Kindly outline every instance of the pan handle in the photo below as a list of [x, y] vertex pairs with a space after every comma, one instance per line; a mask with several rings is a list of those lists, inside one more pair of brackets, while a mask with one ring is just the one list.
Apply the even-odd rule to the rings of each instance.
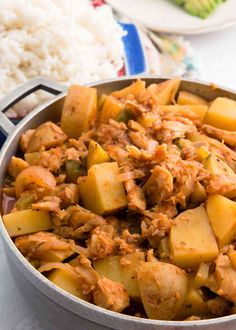
[[40, 89], [48, 92], [54, 95], [57, 95], [66, 91], [67, 90], [67, 86], [54, 82], [42, 77], [36, 77], [22, 85], [16, 89], [11, 93], [0, 101], [0, 130], [6, 137], [15, 130], [15, 125], [9, 120], [5, 114], [7, 110], [18, 102], [25, 97], [35, 92]]

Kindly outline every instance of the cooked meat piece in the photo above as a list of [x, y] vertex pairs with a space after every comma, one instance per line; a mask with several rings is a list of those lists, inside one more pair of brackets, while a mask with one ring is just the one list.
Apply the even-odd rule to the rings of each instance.
[[62, 184], [56, 187], [55, 191], [54, 189], [54, 194], [60, 198], [62, 202], [62, 207], [65, 208], [71, 205], [75, 204], [79, 202], [79, 192], [78, 187], [76, 184], [72, 183], [67, 183], [69, 184]]
[[55, 147], [57, 148], [51, 148], [50, 150], [46, 151], [39, 152], [37, 157], [32, 161], [31, 165], [38, 165], [44, 167], [48, 169], [52, 172], [56, 172], [59, 170], [63, 163], [62, 162], [62, 157], [63, 153], [61, 148], [59, 147]]
[[129, 209], [133, 210], [137, 210], [137, 211], [141, 210], [145, 210], [146, 206], [146, 202], [144, 194], [141, 188], [137, 185], [136, 186], [135, 180], [131, 179], [124, 181], [124, 185], [127, 193], [128, 207]]
[[176, 181], [174, 187], [174, 193], [172, 197], [175, 203], [179, 203], [182, 207], [185, 207], [188, 199], [195, 187], [195, 183], [198, 181], [201, 181], [206, 178], [210, 176], [204, 168], [202, 164], [196, 161], [186, 161], [182, 160], [181, 162], [180, 160], [180, 167], [178, 175], [179, 176], [175, 178]]
[[102, 278], [98, 280], [97, 287], [93, 294], [95, 304], [99, 306], [116, 312], [120, 312], [124, 310], [125, 308], [129, 306], [129, 296], [123, 284], [119, 283], [116, 283], [106, 278]]
[[25, 257], [26, 257], [30, 260], [44, 260], [45, 255], [50, 251], [65, 251], [69, 256], [71, 253], [71, 246], [75, 242], [72, 240], [65, 240], [61, 237], [49, 232], [36, 232], [38, 233], [27, 235], [21, 236], [15, 239], [15, 243], [17, 247]]
[[94, 291], [97, 286], [99, 279], [99, 277], [97, 273], [93, 268], [91, 265], [91, 261], [86, 257], [84, 256], [81, 256], [77, 257], [77, 262], [74, 268], [76, 272], [79, 277], [79, 281], [83, 294], [87, 295], [89, 293]]
[[120, 147], [125, 147], [128, 143], [129, 145], [129, 140], [127, 132], [127, 127], [124, 123], [120, 123], [113, 121], [115, 120], [110, 120], [110, 124], [101, 124], [97, 129], [95, 133], [96, 141], [100, 144], [105, 148], [106, 146], [113, 145], [113, 144]]
[[27, 152], [33, 152], [38, 151], [42, 148], [49, 149], [49, 148], [57, 146], [61, 144], [65, 141], [67, 137], [63, 132], [60, 127], [52, 122], [48, 121], [39, 126], [33, 133], [30, 138], [29, 141], [26, 151]]
[[87, 241], [87, 245], [89, 249], [89, 251], [92, 257], [96, 259], [101, 259], [107, 256], [112, 253], [116, 245], [113, 239], [113, 237], [108, 237], [107, 232], [102, 230], [101, 227], [96, 227], [93, 231], [91, 235], [91, 238]]
[[206, 190], [208, 194], [213, 194], [218, 193], [222, 195], [232, 196], [236, 196], [236, 180], [231, 177], [229, 177], [221, 175], [211, 175], [209, 180], [208, 181], [206, 186]]
[[77, 160], [79, 161], [81, 156], [85, 156], [86, 155], [86, 151], [80, 151], [73, 147], [72, 148], [68, 148], [64, 150], [63, 157], [63, 159], [73, 160]]
[[37, 202], [38, 203], [34, 203], [31, 205], [32, 209], [44, 211], [57, 213], [60, 212], [60, 207], [61, 199], [55, 196], [44, 196], [42, 200]]
[[165, 214], [159, 213], [155, 213], [147, 212], [141, 223], [142, 236], [148, 239], [150, 243], [153, 248], [157, 248], [161, 238], [165, 237], [168, 233], [171, 227], [172, 222]]
[[230, 259], [227, 255], [220, 254], [216, 261], [216, 269], [215, 274], [217, 283], [219, 287], [218, 295], [223, 296], [233, 302], [236, 303], [236, 270], [233, 266]]
[[224, 142], [225, 143], [233, 147], [236, 147], [236, 132], [232, 131], [223, 130], [212, 126], [210, 125], [206, 125], [206, 124], [202, 126], [203, 132], [210, 136]]
[[166, 169], [158, 165], [156, 166], [155, 166], [151, 173], [151, 175], [146, 183], [143, 188], [143, 189], [149, 200], [151, 204], [155, 205], [166, 199], [170, 198], [171, 194], [173, 191], [174, 186], [173, 185], [173, 178], [170, 172]]
[[154, 213], [155, 214], [161, 213], [165, 214], [168, 218], [173, 219], [178, 213], [178, 211], [176, 205], [173, 201], [169, 200], [168, 201], [164, 201], [159, 204], [160, 205], [155, 205], [152, 210], [152, 212], [148, 211], [147, 211], [143, 214], [147, 214], [145, 213], [148, 212], [152, 214]]
[[105, 224], [105, 219], [77, 205], [73, 206], [71, 206], [66, 210], [67, 214], [67, 226], [61, 226], [55, 227], [55, 228], [54, 232], [59, 235], [66, 238], [82, 239], [86, 238], [89, 232], [96, 227]]
[[145, 133], [141, 132], [136, 132], [132, 131], [128, 134], [133, 144], [137, 146], [138, 148], [146, 150], [150, 152], [153, 152], [156, 148], [158, 146], [158, 142], [153, 139], [147, 137]]
[[118, 247], [120, 255], [121, 254], [129, 254], [140, 250], [139, 244], [143, 241], [143, 239], [140, 234], [134, 233], [136, 234], [131, 234], [129, 230], [128, 229], [124, 229], [122, 232], [121, 236], [118, 236], [114, 238], [114, 240]]
[[131, 110], [131, 111], [135, 113], [133, 114], [138, 114], [148, 112], [149, 109], [143, 105], [138, 103], [136, 100], [126, 100], [125, 102], [125, 106], [126, 108]]
[[186, 134], [196, 132], [196, 128], [190, 121], [191, 125], [176, 120], [175, 121], [171, 121], [163, 120], [162, 125], [162, 126], [159, 132], [157, 132], [157, 140], [160, 141], [167, 143], [171, 143], [174, 140], [178, 138], [185, 138]]

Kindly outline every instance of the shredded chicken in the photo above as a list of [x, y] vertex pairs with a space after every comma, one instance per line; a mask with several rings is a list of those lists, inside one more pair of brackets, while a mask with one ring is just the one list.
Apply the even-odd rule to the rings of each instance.
[[216, 261], [216, 280], [219, 287], [218, 295], [224, 296], [231, 301], [235, 303], [236, 303], [236, 270], [233, 266], [231, 262], [229, 257], [226, 255], [220, 254]]
[[128, 205], [129, 209], [134, 210], [145, 210], [146, 206], [146, 202], [144, 194], [142, 190], [139, 186], [135, 184], [135, 180], [131, 179], [124, 181], [124, 185], [127, 193]]
[[172, 222], [166, 215], [161, 213], [157, 213], [145, 212], [145, 216], [141, 224], [142, 234], [142, 236], [148, 239], [152, 247], [157, 248], [157, 246], [161, 238], [165, 237], [168, 233], [171, 227]]
[[153, 169], [150, 177], [143, 188], [149, 199], [151, 204], [158, 204], [162, 201], [167, 199], [170, 198], [174, 188], [173, 183], [173, 178], [170, 172], [166, 169], [157, 165]]
[[47, 259], [47, 253], [54, 251], [54, 252], [58, 251], [62, 251], [64, 254], [64, 259], [73, 253], [71, 246], [75, 244], [73, 240], [65, 240], [61, 237], [51, 233], [45, 232], [36, 232], [38, 233], [23, 236], [16, 238], [15, 243], [18, 248], [24, 256], [30, 260], [34, 259], [38, 260], [42, 260]]
[[206, 125], [204, 125], [202, 126], [203, 132], [212, 137], [224, 142], [232, 147], [236, 147], [236, 132], [232, 131], [228, 131], [213, 127], [213, 126], [204, 124]]
[[99, 306], [116, 312], [120, 312], [124, 310], [125, 308], [129, 306], [129, 296], [123, 284], [119, 283], [116, 283], [106, 278], [102, 278], [98, 280], [98, 282], [97, 287], [93, 294], [94, 299], [95, 303]]
[[[101, 98], [97, 115], [93, 88], [82, 87], [89, 95], [81, 98], [85, 111], [80, 118], [84, 118], [85, 130], [78, 138], [71, 138], [69, 129], [67, 136], [60, 125], [49, 121], [32, 130], [25, 131], [20, 140], [20, 148], [24, 155], [13, 156], [9, 162], [3, 192], [11, 197], [11, 203], [3, 204], [10, 217], [2, 220], [11, 233], [13, 227], [11, 236], [20, 252], [44, 275], [64, 289], [87, 301], [116, 312], [121, 312], [142, 317], [193, 321], [210, 317], [220, 317], [232, 313], [236, 304], [236, 279], [235, 252], [236, 242], [233, 209], [236, 199], [236, 131], [228, 131], [204, 124], [203, 114], [206, 110], [200, 101], [196, 108], [177, 104], [185, 94], [178, 93], [180, 80], [173, 80], [145, 87], [145, 83], [139, 80], [122, 90]], [[210, 210], [210, 194], [221, 194], [232, 201], [225, 201], [232, 209], [224, 213], [231, 216], [222, 240], [230, 244], [218, 248], [217, 232], [227, 219], [222, 219], [222, 224], [214, 223]], [[181, 218], [181, 213], [188, 210], [192, 217]], [[208, 243], [203, 234], [207, 229], [210, 234]], [[49, 220], [45, 227], [41, 217], [46, 216]], [[73, 95], [69, 103], [77, 102], [77, 95]], [[142, 266], [148, 270], [140, 277]], [[188, 93], [190, 100], [200, 100]], [[184, 228], [188, 232], [187, 224], [191, 227], [186, 238]], [[201, 233], [205, 250], [201, 250]], [[25, 224], [24, 212], [29, 216]], [[93, 119], [89, 118], [90, 109], [93, 113]], [[173, 291], [172, 284], [180, 289]], [[42, 231], [35, 232], [38, 226]], [[33, 213], [37, 221], [33, 222]], [[206, 216], [199, 218], [206, 211]]]

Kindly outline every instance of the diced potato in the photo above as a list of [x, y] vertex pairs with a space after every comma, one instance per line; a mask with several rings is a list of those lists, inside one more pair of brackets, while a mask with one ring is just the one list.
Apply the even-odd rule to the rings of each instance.
[[121, 90], [117, 91], [111, 93], [111, 96], [113, 96], [117, 98], [124, 99], [128, 97], [129, 95], [133, 95], [136, 99], [138, 98], [141, 92], [145, 90], [145, 81], [138, 79], [138, 80], [134, 82], [129, 86]]
[[61, 129], [61, 128], [52, 122], [49, 121], [44, 123], [38, 127], [36, 129], [33, 133], [29, 141], [29, 143], [26, 151], [27, 153], [31, 153], [37, 151], [39, 151], [42, 147], [46, 149], [59, 145], [65, 141], [67, 137], [66, 136]]
[[222, 247], [232, 242], [232, 241], [236, 234], [236, 202], [233, 201], [223, 196], [218, 194], [209, 195], [207, 202], [207, 212], [212, 229], [216, 237], [219, 247]]
[[174, 79], [170, 80], [167, 80], [161, 83], [157, 84], [152, 84], [146, 89], [157, 98], [158, 104], [162, 105], [166, 105], [174, 103], [174, 100], [179, 88], [181, 81], [178, 79]]
[[3, 218], [3, 222], [10, 236], [13, 237], [32, 233], [45, 230], [51, 230], [52, 228], [51, 218], [48, 212], [42, 211], [37, 211], [30, 209], [18, 211], [4, 215]]
[[204, 105], [180, 105], [176, 104], [178, 105], [164, 105], [160, 108], [166, 111], [170, 110], [168, 111], [184, 114], [189, 112], [190, 113], [194, 113], [197, 118], [198, 118], [202, 123], [204, 119], [208, 110], [208, 106]]
[[180, 91], [178, 97], [177, 103], [181, 105], [204, 105], [208, 106], [208, 102], [203, 98], [195, 94], [185, 91]]
[[114, 119], [114, 120], [118, 117], [121, 112], [125, 107], [123, 102], [111, 95], [108, 95], [106, 99], [101, 110], [99, 120], [100, 123], [107, 124], [109, 123], [109, 119]]
[[70, 273], [65, 270], [59, 269], [54, 269], [56, 270], [52, 270], [48, 276], [48, 279], [58, 286], [62, 289], [79, 298], [86, 300], [88, 300], [87, 296], [83, 294], [82, 290], [79, 283], [78, 279], [74, 278]]
[[192, 194], [190, 196], [190, 201], [195, 204], [199, 204], [203, 202], [207, 197], [206, 191], [205, 190], [201, 183], [198, 180], [195, 184], [194, 190]]
[[80, 179], [78, 183], [81, 197], [83, 203], [86, 208], [99, 215], [108, 214], [112, 213], [120, 209], [124, 208], [127, 204], [127, 199], [124, 188], [123, 184], [116, 179], [119, 173], [119, 168], [116, 162], [108, 162], [105, 163], [94, 165], [90, 168], [88, 172], [88, 176]]
[[137, 252], [122, 256], [113, 256], [107, 257], [103, 259], [94, 261], [93, 266], [100, 276], [103, 276], [115, 282], [119, 282], [123, 284], [127, 290], [129, 295], [133, 297], [140, 297], [140, 292], [137, 280], [136, 272], [136, 268], [140, 263], [145, 261], [145, 257], [144, 252]]
[[170, 238], [166, 237], [162, 239], [161, 240], [158, 246], [157, 251], [157, 252], [159, 259], [163, 261], [167, 261], [168, 260], [170, 256], [170, 252], [169, 239]]
[[197, 288], [195, 288], [190, 285], [184, 302], [181, 309], [180, 310], [176, 317], [177, 320], [182, 320], [194, 315], [194, 316], [205, 317], [209, 314], [207, 307], [207, 303], [203, 298], [203, 296], [201, 290]]
[[208, 282], [209, 272], [209, 265], [205, 263], [201, 263], [199, 266], [198, 270], [193, 280], [193, 284], [198, 288], [202, 287], [203, 286], [207, 286]]
[[9, 164], [7, 169], [10, 176], [14, 178], [16, 178], [19, 173], [23, 170], [29, 166], [29, 164], [21, 158], [20, 158], [13, 156], [12, 156]]
[[194, 268], [198, 266], [201, 262], [211, 262], [216, 258], [218, 253], [218, 249], [216, 241], [213, 233], [205, 210], [202, 205], [196, 208], [188, 210], [183, 212], [176, 217], [170, 231], [170, 242], [171, 258], [174, 264], [178, 265], [183, 268]]
[[55, 178], [51, 172], [45, 168], [44, 168], [40, 166], [31, 166], [29, 167], [28, 167], [22, 171], [20, 173], [16, 178], [15, 185], [16, 196], [19, 197], [23, 191], [28, 189], [27, 188], [32, 184], [33, 184], [49, 189], [54, 189], [56, 186], [56, 182]]
[[110, 158], [106, 151], [95, 141], [93, 140], [91, 140], [89, 144], [88, 154], [87, 159], [87, 169], [88, 169], [94, 165], [97, 164], [108, 162], [110, 161]]
[[173, 319], [180, 309], [186, 297], [188, 285], [188, 279], [185, 272], [181, 269], [174, 265], [162, 262], [157, 262], [145, 262], [137, 267], [137, 276], [141, 294], [141, 298], [148, 317], [152, 319], [167, 320]]
[[236, 131], [236, 101], [234, 101], [230, 99], [221, 97], [218, 97], [213, 101], [205, 118], [204, 123], [219, 128], [232, 131]]
[[97, 90], [94, 88], [83, 86], [76, 85], [72, 85], [69, 89], [65, 101], [62, 112], [61, 121], [61, 127], [64, 133], [70, 138], [78, 138], [84, 132], [88, 131], [94, 123], [96, 115], [97, 109]]

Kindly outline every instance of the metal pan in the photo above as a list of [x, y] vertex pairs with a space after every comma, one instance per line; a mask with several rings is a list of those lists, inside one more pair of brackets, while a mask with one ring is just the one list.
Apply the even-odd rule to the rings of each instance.
[[[152, 329], [159, 330], [182, 329], [213, 330], [236, 330], [236, 315], [227, 316], [225, 317], [199, 321], [181, 322], [152, 320], [142, 319], [108, 311], [73, 296], [56, 286], [48, 280], [35, 269], [31, 265], [22, 255], [18, 250], [9, 236], [3, 225], [2, 221], [0, 221], [0, 232], [9, 264], [16, 281], [16, 283], [27, 300], [37, 312], [44, 325], [52, 315], [58, 315], [58, 320], [57, 329], [77, 329], [90, 330], [111, 329], [148, 330]], [[66, 93], [66, 87], [49, 81], [42, 78], [36, 78], [17, 89], [17, 90], [0, 102], [0, 129], [8, 137], [0, 153], [0, 187], [2, 187], [5, 175], [7, 165], [11, 156], [17, 152], [18, 142], [20, 137], [23, 132], [30, 128], [34, 128], [47, 120], [51, 120], [55, 122], [59, 121], [62, 108]], [[55, 98], [43, 105], [38, 107], [25, 118], [16, 126], [9, 121], [4, 114], [4, 112], [22, 98], [39, 89], [43, 89], [56, 95]], [[236, 92], [209, 84], [197, 81], [183, 80], [181, 84], [182, 89], [192, 92], [204, 97], [209, 101], [219, 96], [224, 96], [236, 100]], [[126, 87], [135, 79], [135, 77], [112, 80], [93, 84], [98, 90], [99, 94], [106, 93]], [[138, 77], [145, 80], [147, 84], [161, 82], [169, 77], [160, 77]]]

